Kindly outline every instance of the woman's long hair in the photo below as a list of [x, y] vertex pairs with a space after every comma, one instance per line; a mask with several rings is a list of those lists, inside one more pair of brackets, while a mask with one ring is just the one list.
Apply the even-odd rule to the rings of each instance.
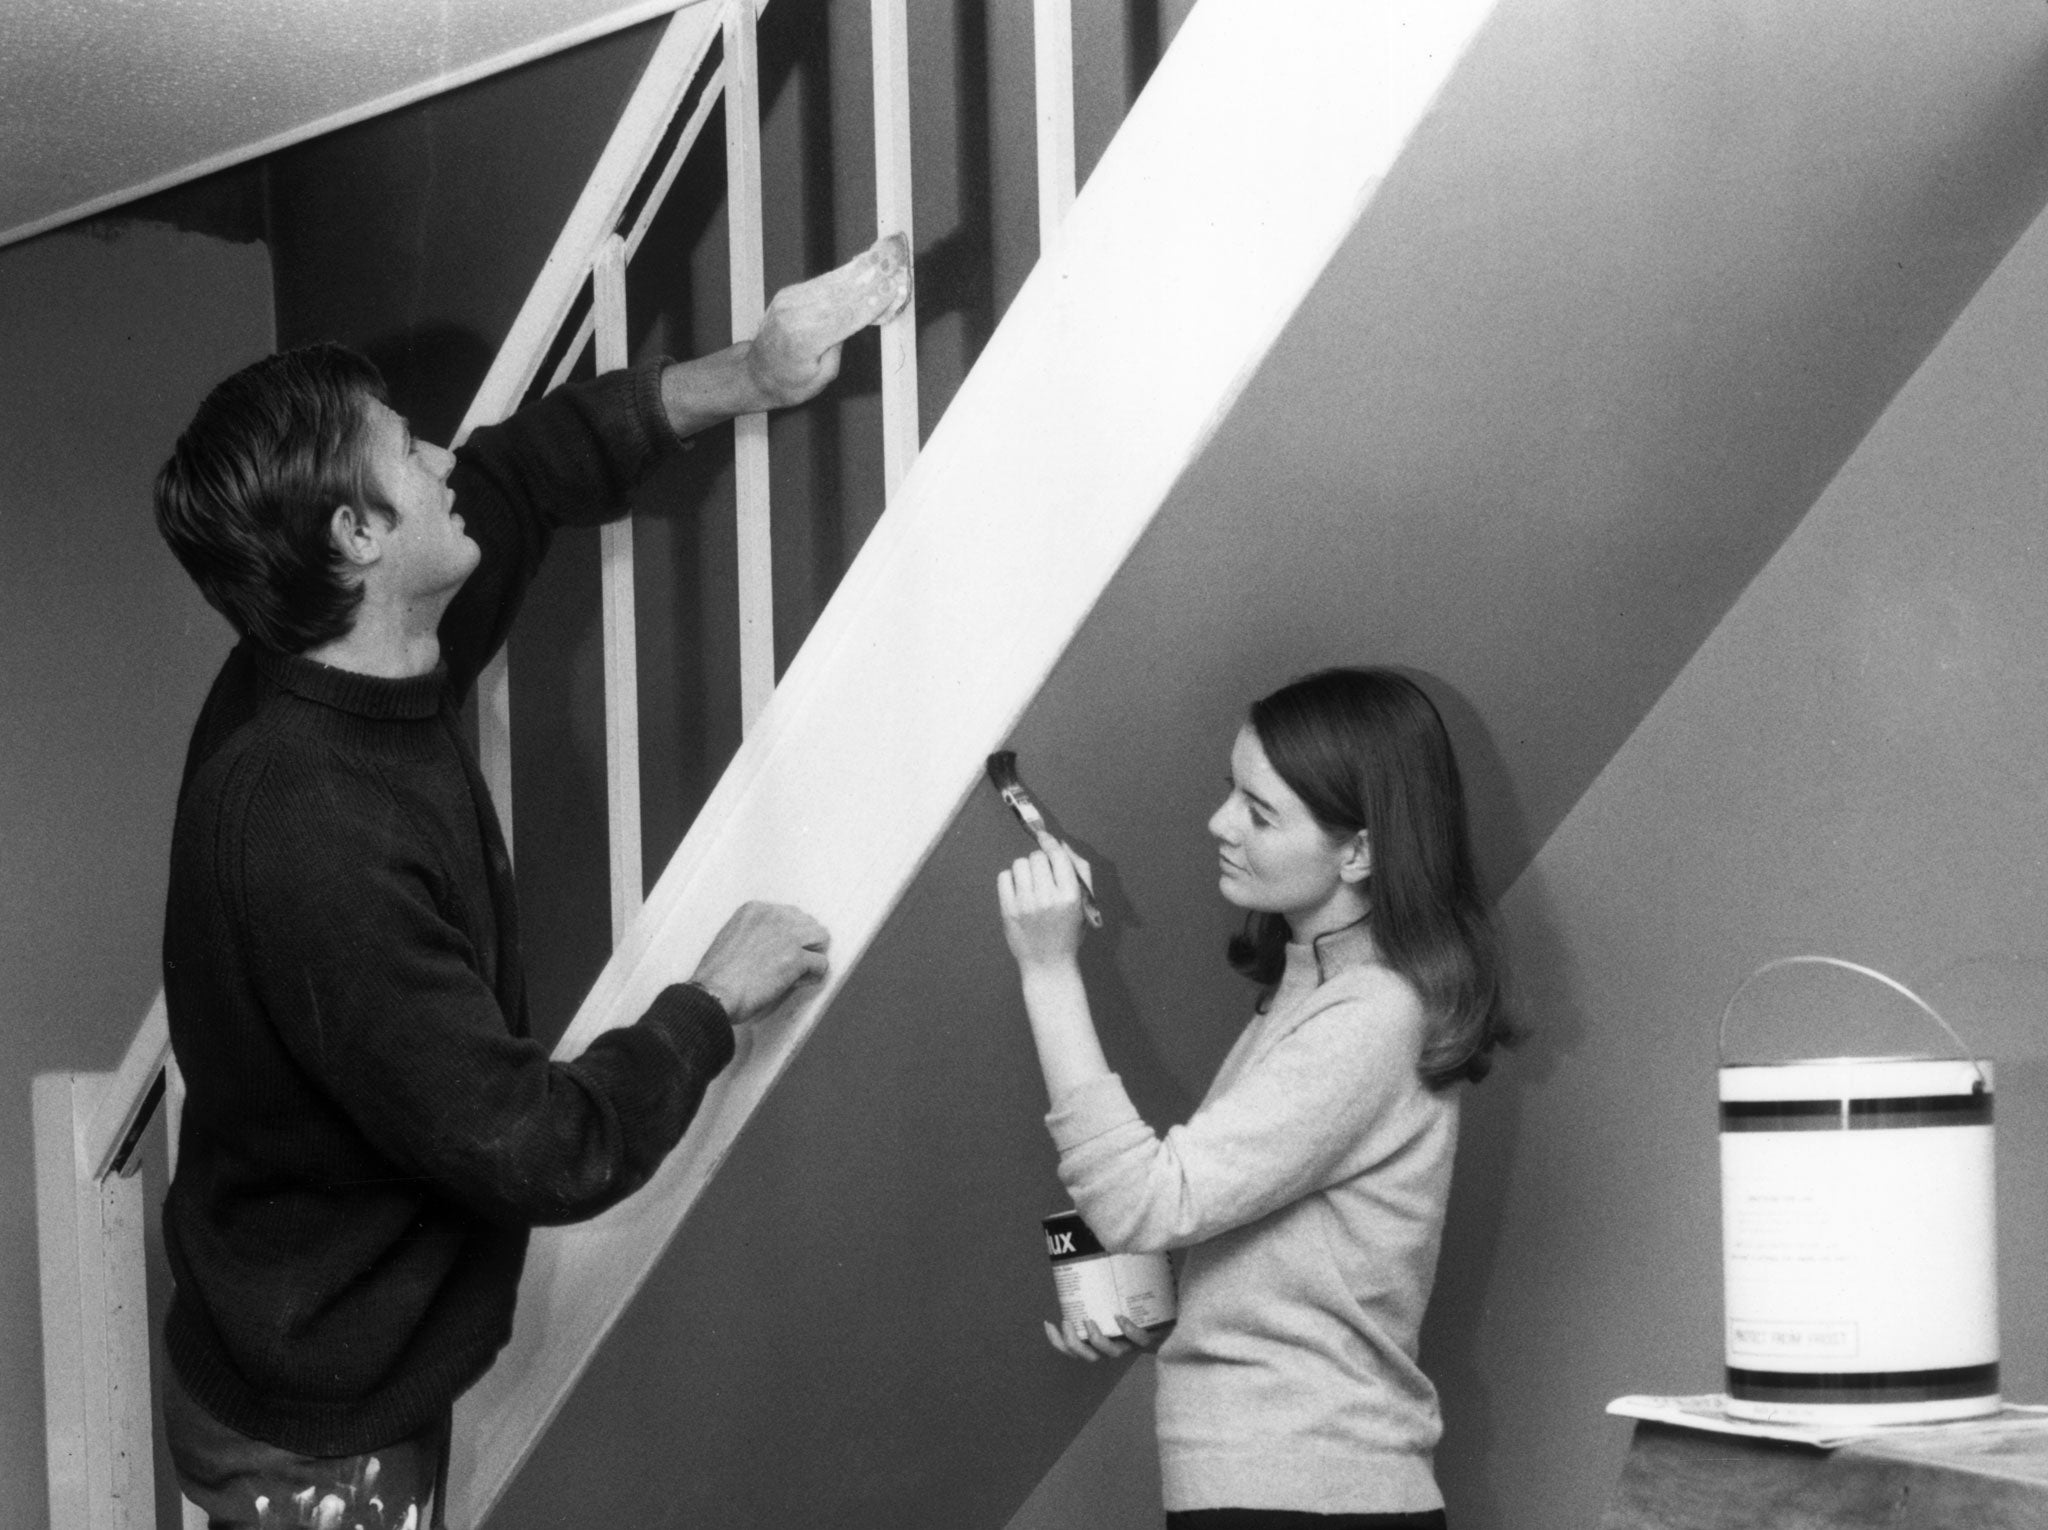
[[[1366, 831], [1371, 858], [1368, 925], [1384, 962], [1415, 986], [1429, 1017], [1420, 1071], [1432, 1088], [1486, 1075], [1494, 1046], [1513, 1040], [1498, 942], [1473, 869], [1461, 782], [1450, 739], [1435, 706], [1413, 681], [1384, 669], [1338, 668], [1307, 675], [1253, 704], [1248, 720], [1274, 770], [1327, 832], [1340, 837]], [[1231, 965], [1260, 985], [1272, 986], [1284, 970], [1288, 927], [1283, 915], [1256, 912], [1228, 946]]]

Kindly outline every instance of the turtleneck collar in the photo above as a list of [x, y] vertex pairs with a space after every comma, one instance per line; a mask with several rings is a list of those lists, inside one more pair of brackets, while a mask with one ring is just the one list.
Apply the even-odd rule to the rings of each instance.
[[447, 673], [444, 661], [425, 674], [399, 679], [385, 678], [339, 669], [299, 655], [281, 654], [251, 643], [258, 669], [273, 685], [310, 701], [371, 720], [423, 720], [435, 716], [440, 709]]
[[1281, 986], [1292, 987], [1300, 985], [1312, 988], [1349, 968], [1377, 963], [1382, 957], [1372, 936], [1369, 917], [1325, 934], [1312, 942], [1289, 942], [1286, 948], [1286, 964]]

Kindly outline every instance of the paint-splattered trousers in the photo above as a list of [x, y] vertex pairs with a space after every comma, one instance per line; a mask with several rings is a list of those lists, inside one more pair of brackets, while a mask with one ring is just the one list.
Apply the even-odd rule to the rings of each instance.
[[171, 1458], [184, 1496], [206, 1513], [211, 1530], [424, 1530], [440, 1525], [448, 1429], [446, 1421], [420, 1435], [364, 1454], [331, 1458], [301, 1456], [244, 1435], [213, 1418], [186, 1393], [169, 1366], [159, 1367], [162, 1406]]

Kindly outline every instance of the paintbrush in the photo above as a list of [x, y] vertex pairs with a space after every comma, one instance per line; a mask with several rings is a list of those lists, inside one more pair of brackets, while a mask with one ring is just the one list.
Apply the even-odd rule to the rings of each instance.
[[[1035, 841], [1052, 838], [1045, 817], [1017, 774], [1017, 757], [1014, 751], [1003, 750], [987, 757], [986, 770], [991, 784]], [[1102, 914], [1094, 898], [1090, 876], [1086, 864], [1077, 855], [1073, 859], [1081, 887], [1084, 916], [1091, 927], [1101, 927]]]

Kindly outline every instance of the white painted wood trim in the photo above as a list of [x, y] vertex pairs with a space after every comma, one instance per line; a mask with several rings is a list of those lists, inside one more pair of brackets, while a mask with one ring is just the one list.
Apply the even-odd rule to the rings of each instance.
[[112, 1074], [46, 1074], [34, 1079], [33, 1096], [49, 1502], [52, 1530], [149, 1530], [155, 1514], [142, 1183], [138, 1176], [96, 1175], [86, 1134], [117, 1083]]
[[[625, 252], [628, 262], [635, 256], [648, 230], [702, 132], [710, 114], [723, 97], [723, 71], [713, 74], [703, 91], [666, 164], [636, 216], [633, 228], [627, 235]], [[547, 385], [547, 392], [561, 385], [571, 374], [594, 333], [595, 309], [585, 313], [574, 336], [565, 348]]]
[[503, 419], [525, 395], [550, 344], [567, 319], [601, 243], [616, 230], [633, 190], [651, 163], [660, 140], [719, 33], [721, 9], [701, 0], [680, 8], [671, 19], [617, 125], [456, 434], [457, 444], [479, 425]]
[[1059, 232], [1076, 196], [1076, 169], [1073, 92], [1073, 34], [1071, 0], [1034, 0], [1035, 86], [1040, 259], [1057, 253]]
[[159, 989], [111, 1079], [111, 1086], [101, 1092], [99, 1111], [85, 1128], [87, 1167], [94, 1179], [114, 1172], [116, 1157], [148, 1103], [156, 1079], [171, 1058], [165, 994]]
[[[615, 945], [643, 901], [637, 662], [632, 521], [629, 516], [600, 528], [601, 585], [612, 938]], [[626, 301], [626, 240], [615, 234], [602, 244], [592, 273], [597, 369], [600, 373], [624, 369], [629, 364]]]
[[[671, 18], [589, 179], [450, 445], [460, 445], [476, 427], [503, 419], [527, 393], [550, 345], [565, 324], [601, 244], [614, 230], [720, 28], [720, 8], [706, 0], [684, 5]], [[512, 844], [512, 780], [508, 657], [503, 649], [487, 665], [478, 683], [479, 764], [497, 809], [508, 847]]]
[[77, 1530], [91, 1524], [93, 1499], [90, 1460], [92, 1378], [88, 1375], [87, 1328], [83, 1318], [84, 1280], [77, 1234], [77, 1186], [83, 1175], [82, 1155], [75, 1150], [73, 1074], [47, 1074], [35, 1078], [32, 1088], [42, 1326], [48, 1503], [52, 1530]]
[[[761, 112], [754, 7], [748, 0], [733, 0], [725, 15], [724, 64], [731, 328], [733, 342], [751, 339], [759, 329], [766, 302], [759, 130]], [[769, 440], [767, 415], [753, 414], [734, 419], [741, 714], [743, 731], [751, 730], [766, 707], [775, 685]]]
[[711, 113], [723, 99], [724, 77], [722, 68], [707, 82], [667, 162], [638, 213], [633, 227], [627, 236], [626, 254], [629, 261], [638, 251], [650, 227], [702, 133]]
[[[908, 32], [905, 0], [871, 0], [871, 27], [878, 238], [901, 233], [914, 260], [915, 244]], [[880, 346], [885, 504], [896, 496], [920, 449], [921, 431], [917, 352], [916, 298], [913, 269], [913, 292], [905, 307], [881, 327]]]
[[494, 1368], [458, 1405], [454, 1500], [477, 1522], [488, 1513], [759, 1104], [862, 954], [1145, 526], [1215, 430], [1429, 108], [1489, 8], [1483, 0], [1297, 0], [1280, 28], [1264, 0], [1207, 0], [1197, 7], [1074, 206], [1057, 259], [1036, 266], [953, 404], [570, 1026], [559, 1054], [574, 1057], [602, 1030], [637, 1019], [662, 987], [687, 975], [735, 904], [763, 897], [807, 907], [832, 931], [834, 974], [797, 1007], [742, 1029], [739, 1057], [711, 1089], [690, 1132], [644, 1191], [590, 1224], [535, 1233], [512, 1341]]

